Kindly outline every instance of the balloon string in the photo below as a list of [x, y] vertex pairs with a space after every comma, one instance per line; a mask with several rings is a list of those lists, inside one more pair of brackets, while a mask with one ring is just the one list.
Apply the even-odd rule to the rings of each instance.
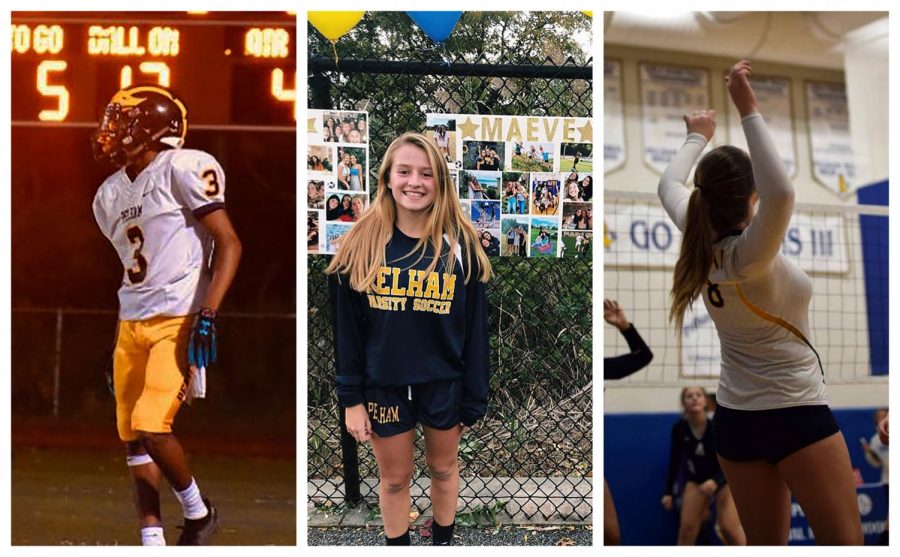
[[335, 66], [337, 67], [339, 61], [339, 57], [336, 48], [336, 40], [331, 40], [332, 44], [334, 57], [335, 61]]

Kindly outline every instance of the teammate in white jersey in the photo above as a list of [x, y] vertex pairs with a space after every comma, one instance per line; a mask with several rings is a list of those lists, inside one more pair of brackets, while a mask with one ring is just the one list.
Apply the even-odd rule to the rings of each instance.
[[[218, 523], [217, 511], [201, 493], [189, 469], [182, 447], [172, 432], [172, 422], [182, 402], [196, 391], [208, 365], [216, 360], [215, 314], [236, 272], [242, 247], [224, 208], [225, 175], [215, 158], [202, 151], [181, 149], [188, 125], [185, 106], [167, 90], [153, 86], [136, 86], [118, 92], [107, 105], [100, 125], [93, 138], [94, 158], [120, 167], [99, 187], [92, 206], [97, 223], [116, 250], [125, 268], [119, 294], [119, 320], [113, 366], [118, 431], [126, 449], [144, 545], [165, 545], [160, 512], [159, 485], [164, 475], [183, 508], [184, 526], [178, 545], [207, 545]], [[214, 245], [216, 250], [214, 267], [208, 268]]]
[[718, 457], [731, 489], [749, 544], [784, 544], [788, 541], [792, 494], [798, 499], [819, 544], [862, 544], [863, 538], [847, 445], [826, 402], [823, 367], [811, 339], [807, 310], [812, 294], [811, 282], [804, 272], [780, 253], [794, 205], [794, 190], [761, 116], [749, 79], [752, 65], [742, 60], [732, 68], [727, 79], [729, 93], [741, 117], [751, 156], [732, 146], [717, 147], [702, 158], [696, 168], [693, 192], [685, 186], [691, 168], [715, 131], [715, 112], [703, 110], [685, 116], [688, 138], [661, 178], [658, 192], [665, 210], [685, 236], [673, 278], [671, 318], [680, 332], [686, 308], [701, 294], [719, 333], [722, 361], [714, 426]]

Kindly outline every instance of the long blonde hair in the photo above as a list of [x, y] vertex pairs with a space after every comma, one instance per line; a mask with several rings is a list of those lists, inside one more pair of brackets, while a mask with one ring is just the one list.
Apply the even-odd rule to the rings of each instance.
[[751, 197], [755, 191], [751, 163], [747, 154], [737, 147], [725, 145], [712, 150], [702, 158], [695, 172], [695, 188], [690, 195], [680, 254], [674, 270], [673, 286], [670, 293], [671, 307], [669, 318], [676, 326], [676, 333], [680, 336], [685, 311], [700, 294], [707, 281], [714, 256], [713, 245], [723, 236], [742, 224], [749, 215]]
[[[455, 186], [446, 164], [433, 143], [423, 134], [408, 132], [395, 139], [386, 150], [379, 172], [376, 197], [370, 208], [342, 239], [338, 250], [325, 272], [330, 273], [349, 274], [350, 285], [355, 291], [366, 292], [371, 288], [379, 270], [386, 262], [386, 247], [392, 236], [397, 213], [393, 196], [388, 184], [396, 152], [402, 145], [413, 145], [425, 151], [436, 179], [436, 194], [433, 204], [428, 208], [427, 233], [419, 239], [410, 253], [420, 250], [420, 261], [429, 245], [434, 246], [434, 256], [426, 272], [430, 273], [434, 271], [441, 256], [445, 258], [444, 269], [453, 269], [457, 247], [461, 245], [467, 263], [464, 270], [466, 284], [470, 280], [473, 254], [477, 261], [478, 281], [487, 282], [491, 274], [491, 265], [478, 240], [475, 229], [463, 212], [456, 195]], [[444, 254], [438, 247], [444, 245], [444, 234], [450, 247]]]

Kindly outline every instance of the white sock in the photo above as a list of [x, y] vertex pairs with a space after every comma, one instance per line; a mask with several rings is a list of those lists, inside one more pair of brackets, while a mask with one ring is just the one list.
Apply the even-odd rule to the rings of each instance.
[[203, 518], [208, 515], [208, 510], [203, 500], [199, 489], [193, 477], [191, 483], [184, 491], [177, 491], [173, 489], [176, 497], [182, 505], [183, 510], [183, 514], [185, 518], [194, 520]]
[[145, 527], [141, 529], [142, 546], [165, 546], [166, 542], [162, 526], [157, 526], [155, 527]]

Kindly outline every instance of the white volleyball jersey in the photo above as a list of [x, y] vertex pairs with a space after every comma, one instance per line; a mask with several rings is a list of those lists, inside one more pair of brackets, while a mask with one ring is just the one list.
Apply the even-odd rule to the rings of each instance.
[[[722, 239], [714, 245], [714, 261], [702, 294], [707, 309], [716, 326], [721, 345], [722, 363], [716, 403], [732, 409], [757, 410], [827, 403], [822, 365], [811, 338], [808, 315], [808, 308], [812, 293], [812, 282], [803, 270], [782, 255], [781, 248], [794, 206], [794, 194], [792, 185], [761, 116], [756, 112], [745, 117], [742, 122], [749, 149], [759, 201], [757, 213], [748, 227]], [[684, 230], [690, 191], [685, 185], [690, 169], [708, 142], [701, 134], [690, 134], [682, 148], [666, 169], [659, 183], [659, 195], [665, 209], [678, 228]]]
[[141, 320], [157, 316], [182, 316], [198, 311], [210, 277], [208, 262], [212, 252], [213, 239], [198, 218], [224, 207], [225, 175], [216, 159], [203, 151], [186, 149], [164, 150], [132, 181], [123, 168], [107, 178], [97, 191], [93, 205], [95, 218], [101, 230], [117, 251], [124, 268], [123, 282], [118, 292], [120, 305], [119, 318], [123, 320]]

